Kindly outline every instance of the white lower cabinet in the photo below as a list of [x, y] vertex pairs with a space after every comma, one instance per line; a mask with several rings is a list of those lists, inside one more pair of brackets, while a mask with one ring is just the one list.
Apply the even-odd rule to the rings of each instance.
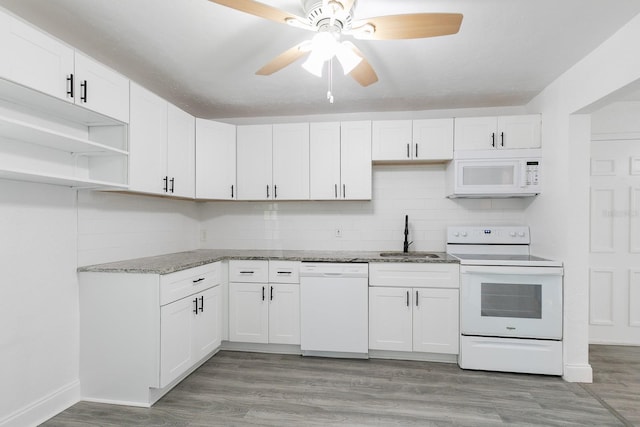
[[140, 273], [80, 272], [80, 381], [82, 385], [81, 398], [92, 401], [149, 407], [181, 379], [215, 353], [221, 343], [222, 333], [221, 262], [209, 264], [165, 275]]
[[[298, 270], [298, 263], [286, 261], [239, 261], [231, 260], [229, 267], [230, 275], [229, 282], [229, 340], [233, 342], [283, 344], [300, 345], [300, 312]], [[268, 270], [268, 277], [277, 277], [278, 281], [287, 283], [275, 283], [267, 281], [261, 272]]]
[[216, 286], [200, 293], [192, 295], [161, 307], [161, 315], [160, 388], [165, 387], [187, 370], [195, 363], [220, 346], [221, 342], [221, 328], [222, 318], [221, 293], [220, 286]]
[[[458, 264], [434, 264], [382, 263], [370, 265], [369, 312], [369, 349], [376, 350], [452, 354], [459, 354], [459, 311]], [[403, 286], [408, 284], [416, 286]]]

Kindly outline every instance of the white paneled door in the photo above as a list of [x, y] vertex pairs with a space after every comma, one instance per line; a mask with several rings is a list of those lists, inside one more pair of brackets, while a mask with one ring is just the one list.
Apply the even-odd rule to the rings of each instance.
[[590, 326], [590, 342], [595, 343], [640, 345], [640, 140], [593, 141], [591, 151], [590, 228], [590, 310], [589, 314]]

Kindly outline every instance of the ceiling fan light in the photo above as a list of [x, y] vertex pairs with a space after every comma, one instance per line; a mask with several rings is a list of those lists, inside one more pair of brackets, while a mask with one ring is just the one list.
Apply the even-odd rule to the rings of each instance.
[[316, 54], [320, 58], [324, 61], [328, 60], [334, 56], [337, 48], [338, 48], [338, 44], [335, 38], [331, 33], [322, 31], [318, 33], [313, 37], [312, 42], [312, 52]]
[[362, 61], [362, 57], [357, 54], [349, 47], [344, 42], [338, 45], [336, 52], [336, 56], [342, 67], [345, 75], [349, 74]]
[[324, 64], [325, 60], [318, 55], [315, 51], [312, 51], [308, 58], [302, 65], [303, 68], [310, 73], [318, 77], [322, 77], [322, 73], [324, 68]]

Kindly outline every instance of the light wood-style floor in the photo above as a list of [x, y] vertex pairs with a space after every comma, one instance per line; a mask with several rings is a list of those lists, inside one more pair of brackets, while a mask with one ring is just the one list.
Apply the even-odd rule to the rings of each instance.
[[190, 426], [194, 427], [262, 425], [283, 426], [375, 425], [382, 426], [497, 426], [501, 425], [580, 426], [623, 426], [640, 425], [640, 347], [591, 346], [591, 358], [595, 380], [592, 385], [566, 383], [558, 377], [473, 371], [465, 371], [452, 364], [385, 360], [356, 360], [309, 358], [298, 356], [221, 351], [149, 409], [80, 402], [47, 422], [44, 426]]

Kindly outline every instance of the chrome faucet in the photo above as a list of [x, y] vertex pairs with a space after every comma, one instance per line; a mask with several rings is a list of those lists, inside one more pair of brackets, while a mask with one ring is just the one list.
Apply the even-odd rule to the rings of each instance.
[[404, 239], [404, 244], [403, 251], [404, 253], [408, 253], [409, 247], [413, 242], [414, 241], [409, 242], [408, 239], [409, 232], [408, 225], [408, 215], [405, 215], [405, 220]]

